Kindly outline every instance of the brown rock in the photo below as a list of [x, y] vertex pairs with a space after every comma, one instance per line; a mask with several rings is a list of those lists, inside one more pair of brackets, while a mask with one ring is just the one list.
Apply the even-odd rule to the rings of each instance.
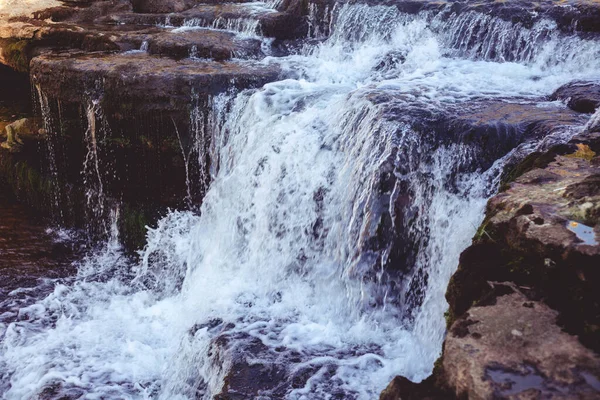
[[132, 0], [133, 10], [134, 12], [143, 13], [165, 13], [180, 12], [190, 8], [197, 2], [193, 0]]
[[435, 383], [435, 377], [431, 377], [418, 384], [412, 382], [404, 377], [396, 376], [388, 386], [381, 394], [379, 400], [449, 400], [454, 398], [453, 393], [448, 392], [437, 387]]
[[152, 54], [165, 55], [177, 59], [186, 58], [190, 56], [220, 61], [229, 59], [233, 57], [244, 58], [257, 58], [262, 55], [261, 48], [261, 42], [257, 39], [243, 39], [237, 38], [235, 34], [228, 32], [205, 29], [196, 29], [188, 31], [175, 33], [168, 32], [160, 34], [154, 35], [150, 38], [148, 52]]
[[461, 316], [471, 305], [493, 304], [496, 297], [506, 293], [506, 289], [496, 287], [491, 291], [489, 281], [509, 281], [520, 287], [524, 287], [523, 292], [532, 299], [541, 299], [560, 313], [559, 324], [570, 333], [578, 335], [584, 344], [598, 350], [600, 329], [600, 296], [596, 288], [600, 281], [600, 187], [598, 183], [600, 168], [596, 151], [600, 136], [589, 132], [576, 137], [559, 151], [551, 150], [534, 156], [545, 161], [538, 163], [525, 159], [526, 166], [516, 166], [515, 171], [526, 171], [516, 178], [505, 191], [490, 199], [485, 220], [474, 239], [474, 243], [462, 253], [459, 267], [450, 282], [446, 296], [450, 306], [451, 319]]
[[472, 322], [467, 328], [466, 334], [457, 334], [454, 326], [461, 324], [461, 320], [456, 321], [446, 339], [444, 347], [443, 368], [447, 383], [459, 397], [464, 395], [470, 399], [508, 398], [515, 399], [545, 398], [560, 399], [594, 399], [600, 397], [600, 358], [590, 350], [581, 345], [577, 338], [563, 332], [556, 324], [557, 312], [539, 302], [531, 302], [520, 293], [497, 297], [497, 304], [486, 307], [473, 307], [468, 312], [468, 317]]
[[[177, 110], [186, 109], [190, 102], [192, 89], [199, 95], [208, 95], [217, 94], [231, 87], [244, 88], [255, 87], [277, 78], [280, 72], [277, 68], [256, 63], [246, 62], [242, 63], [201, 61], [188, 59], [179, 61], [140, 53], [136, 54], [110, 54], [47, 56], [36, 57], [32, 62], [31, 72], [33, 82], [39, 85], [48, 96], [68, 102], [87, 102], [91, 93], [85, 93], [85, 88], [92, 91], [100, 89], [108, 110], [112, 105], [135, 104], [138, 112], [150, 110]], [[97, 82], [103, 82], [102, 87], [98, 87]]]

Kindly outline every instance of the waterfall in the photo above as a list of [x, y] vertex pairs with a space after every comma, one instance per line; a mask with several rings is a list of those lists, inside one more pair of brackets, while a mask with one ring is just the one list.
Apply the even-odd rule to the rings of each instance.
[[35, 86], [36, 99], [39, 105], [44, 128], [47, 134], [48, 140], [46, 140], [48, 165], [49, 171], [52, 178], [51, 183], [51, 200], [52, 204], [51, 208], [54, 218], [59, 224], [63, 224], [65, 219], [61, 202], [61, 189], [59, 185], [59, 174], [57, 162], [56, 149], [55, 150], [56, 143], [55, 139], [56, 135], [55, 124], [48, 97], [44, 94], [39, 86]]
[[[206, 28], [221, 30], [225, 30], [235, 32], [243, 36], [252, 37], [256, 37], [260, 32], [260, 20], [249, 18], [228, 18], [218, 17], [212, 21], [208, 20], [208, 21], [201, 18], [186, 18], [183, 22], [182, 26], [173, 30], [174, 33], [181, 32], [193, 29]], [[169, 27], [167, 23], [164, 26]]]
[[[106, 199], [101, 169], [101, 163], [99, 151], [99, 141], [106, 137], [108, 129], [108, 124], [104, 121], [99, 103], [99, 101], [90, 101], [85, 112], [85, 116], [87, 121], [87, 128], [84, 134], [84, 140], [87, 150], [83, 163], [82, 175], [85, 189], [87, 221], [91, 221], [95, 224], [102, 224], [105, 220], [105, 207]], [[104, 228], [105, 232], [108, 233], [108, 229]]]
[[[190, 118], [196, 150], [207, 187], [203, 202], [197, 211], [172, 211], [148, 232], [146, 246], [135, 263], [123, 255], [114, 232], [105, 247], [81, 260], [77, 277], [57, 284], [52, 294], [21, 309], [18, 320], [3, 325], [1, 356], [3, 398], [31, 398], [45, 390], [68, 397], [89, 394], [89, 398], [210, 399], [234, 382], [230, 371], [264, 367], [255, 382], [264, 398], [309, 399], [374, 399], [396, 374], [418, 381], [428, 376], [440, 352], [444, 333], [445, 289], [462, 250], [468, 245], [482, 219], [486, 201], [494, 193], [504, 163], [545, 143], [533, 138], [494, 149], [439, 128], [434, 122], [480, 101], [533, 102], [541, 107], [565, 107], [543, 100], [549, 91], [572, 79], [597, 77], [600, 46], [593, 40], [561, 35], [548, 20], [526, 29], [483, 15], [437, 17], [433, 14], [405, 15], [394, 7], [345, 5], [335, 8], [329, 38], [284, 58], [268, 58], [265, 63], [278, 63], [288, 78], [254, 90], [223, 94], [192, 108]], [[99, 110], [92, 104], [89, 110], [87, 171], [94, 177], [94, 139]], [[552, 140], [561, 141], [582, 127], [574, 126], [558, 131]], [[181, 146], [188, 163], [193, 153]]]

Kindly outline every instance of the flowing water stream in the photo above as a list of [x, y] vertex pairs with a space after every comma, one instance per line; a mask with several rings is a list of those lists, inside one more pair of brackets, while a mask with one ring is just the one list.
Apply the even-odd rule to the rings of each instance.
[[[147, 244], [136, 263], [124, 256], [115, 228], [106, 244], [77, 263], [77, 276], [56, 282], [53, 292], [23, 306], [17, 316], [0, 326], [0, 391], [5, 399], [50, 398], [139, 398], [176, 399], [209, 398], [222, 390], [228, 370], [266, 366], [268, 379], [260, 398], [317, 399], [374, 399], [396, 374], [418, 381], [428, 376], [439, 354], [444, 334], [445, 289], [459, 257], [480, 224], [487, 199], [494, 193], [504, 163], [537, 147], [569, 138], [580, 126], [560, 127], [544, 140], [497, 135], [511, 145], [492, 147], [438, 130], [428, 123], [441, 115], [452, 115], [479, 101], [534, 103], [536, 107], [562, 109], [563, 104], [545, 102], [542, 97], [574, 78], [595, 78], [600, 68], [600, 46], [596, 41], [560, 35], [552, 21], [542, 21], [529, 29], [477, 14], [443, 18], [432, 14], [404, 15], [391, 6], [336, 5], [330, 38], [287, 57], [266, 59], [264, 63], [279, 63], [289, 78], [266, 85], [261, 89], [221, 95], [210, 100], [208, 124], [193, 124], [201, 111], [195, 108], [191, 117], [197, 139], [197, 158], [211, 175], [205, 198], [197, 211], [172, 211], [148, 232]], [[112, 212], [113, 226], [119, 214]]]

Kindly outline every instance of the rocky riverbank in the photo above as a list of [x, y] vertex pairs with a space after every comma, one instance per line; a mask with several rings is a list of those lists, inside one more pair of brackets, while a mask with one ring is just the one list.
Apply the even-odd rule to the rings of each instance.
[[[420, 384], [414, 384], [402, 377], [397, 377], [382, 394], [380, 399], [436, 399], [459, 398], [480, 399], [497, 398], [532, 399], [544, 398], [587, 399], [597, 398], [600, 386], [600, 295], [597, 289], [600, 281], [600, 127], [597, 121], [599, 114], [594, 114], [583, 133], [577, 135], [566, 144], [556, 146], [545, 152], [533, 153], [519, 163], [507, 169], [501, 191], [489, 201], [485, 218], [470, 246], [462, 253], [458, 269], [451, 279], [446, 295], [450, 307], [447, 316], [448, 331], [442, 354], [431, 377]], [[591, 91], [579, 92], [587, 105], [595, 100], [595, 86]], [[569, 104], [581, 104], [576, 96], [569, 96]]]

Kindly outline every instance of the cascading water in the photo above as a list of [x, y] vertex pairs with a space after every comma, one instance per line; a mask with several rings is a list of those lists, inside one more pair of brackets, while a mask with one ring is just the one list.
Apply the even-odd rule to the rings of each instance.
[[[183, 32], [189, 30], [201, 28], [208, 28], [220, 30], [224, 30], [236, 32], [242, 36], [253, 37], [260, 33], [259, 20], [248, 17], [249, 18], [224, 18], [220, 17], [212, 21], [208, 21], [198, 18], [191, 18], [184, 21], [182, 26], [174, 29], [173, 32]], [[168, 27], [170, 25], [164, 24]]]
[[60, 223], [64, 223], [64, 217], [61, 205], [61, 194], [59, 184], [59, 175], [56, 158], [55, 142], [52, 138], [56, 135], [55, 126], [55, 122], [52, 116], [49, 100], [38, 85], [35, 88], [36, 99], [39, 103], [39, 107], [45, 131], [50, 139], [46, 141], [47, 145], [48, 164], [52, 181], [51, 180], [52, 188], [51, 194], [52, 198], [52, 208], [54, 216], [54, 219]]
[[[16, 321], [2, 325], [1, 382], [4, 398], [30, 398], [44, 390], [47, 394], [91, 398], [211, 398], [234, 380], [229, 370], [253, 370], [263, 398], [315, 399], [328, 398], [375, 399], [393, 376], [400, 374], [419, 381], [429, 374], [440, 350], [444, 332], [444, 290], [462, 252], [481, 221], [486, 200], [493, 192], [505, 160], [538, 144], [531, 140], [512, 152], [488, 149], [477, 143], [444, 136], [426, 123], [432, 115], [453, 113], [477, 100], [538, 101], [542, 107], [565, 107], [539, 100], [553, 88], [572, 79], [596, 76], [599, 65], [600, 44], [558, 35], [546, 21], [531, 29], [509, 26], [487, 17], [471, 18], [472, 24], [459, 15], [437, 20], [435, 15], [405, 16], [392, 7], [344, 6], [337, 9], [331, 36], [325, 42], [305, 48], [302, 53], [265, 62], [279, 63], [290, 78], [265, 85], [259, 90], [218, 96], [210, 101], [210, 116], [194, 117], [211, 182], [198, 213], [173, 211], [150, 230], [139, 264], [130, 262], [122, 253], [115, 232], [104, 248], [81, 261], [76, 278], [57, 282], [53, 294], [21, 309]], [[515, 42], [513, 50], [508, 50], [507, 35], [538, 41], [534, 49]], [[492, 151], [496, 162], [478, 163], [472, 160]], [[555, 139], [570, 135], [577, 127], [557, 131]], [[493, 27], [490, 36], [482, 37], [481, 23]], [[408, 240], [408, 248], [398, 252], [396, 240]], [[468, 32], [474, 37], [466, 43], [458, 39]]]
[[[105, 209], [106, 201], [103, 182], [99, 149], [99, 142], [106, 135], [108, 130], [106, 122], [103, 117], [98, 101], [90, 101], [85, 112], [85, 116], [87, 121], [87, 128], [84, 134], [84, 140], [87, 150], [82, 169], [83, 183], [85, 188], [86, 206], [87, 220], [92, 221], [96, 224], [106, 222], [105, 213]], [[109, 233], [107, 227], [104, 232]]]

